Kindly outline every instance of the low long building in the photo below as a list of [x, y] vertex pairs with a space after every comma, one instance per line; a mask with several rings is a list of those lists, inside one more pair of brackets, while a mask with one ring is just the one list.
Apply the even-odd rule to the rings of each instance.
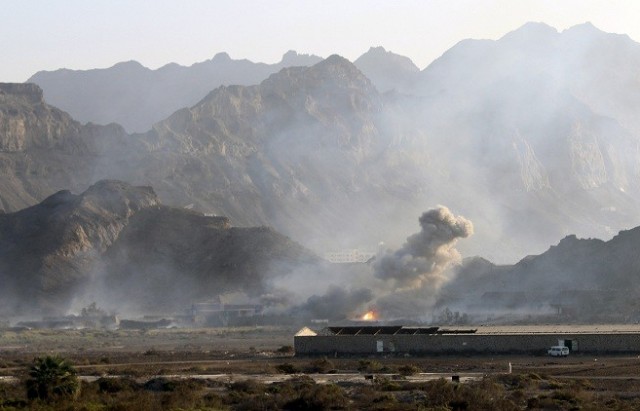
[[427, 327], [383, 326], [328, 327], [318, 332], [305, 329], [294, 337], [294, 342], [296, 355], [333, 355], [408, 354], [416, 355], [437, 354], [544, 354], [551, 346], [560, 345], [569, 347], [571, 352], [584, 353], [640, 353], [640, 325], [595, 325], [591, 326], [557, 325], [553, 326], [492, 326], [472, 328], [449, 328]]

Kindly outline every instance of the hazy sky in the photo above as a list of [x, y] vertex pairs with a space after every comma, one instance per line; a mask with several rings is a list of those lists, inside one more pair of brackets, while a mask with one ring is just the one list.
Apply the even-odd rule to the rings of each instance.
[[640, 40], [640, 1], [584, 0], [289, 0], [0, 0], [0, 49], [3, 61], [0, 67], [0, 82], [22, 82], [37, 71], [63, 68], [82, 69], [108, 67], [120, 61], [135, 60], [150, 68], [156, 68], [170, 62], [186, 65], [209, 59], [219, 52], [226, 51], [232, 58], [275, 63], [288, 50], [327, 56], [335, 52], [353, 61], [372, 46], [382, 46], [391, 51], [410, 57], [422, 69], [460, 40], [467, 38], [496, 39], [529, 21], [542, 21], [560, 30], [588, 21], [607, 32], [625, 33], [635, 40]]

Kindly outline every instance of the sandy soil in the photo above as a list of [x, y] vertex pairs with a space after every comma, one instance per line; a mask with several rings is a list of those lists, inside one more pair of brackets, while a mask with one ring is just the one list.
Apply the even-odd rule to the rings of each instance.
[[[139, 377], [154, 375], [195, 376], [208, 376], [212, 378], [237, 378], [241, 376], [263, 379], [278, 378], [277, 366], [286, 363], [291, 364], [299, 369], [305, 369], [315, 359], [295, 357], [291, 354], [281, 352], [283, 347], [292, 346], [295, 330], [285, 327], [247, 327], [243, 328], [175, 329], [139, 331], [54, 330], [0, 331], [0, 376], [13, 376], [21, 373], [36, 355], [58, 354], [68, 358], [75, 364], [81, 374], [87, 376], [114, 375], [129, 375]], [[624, 392], [640, 392], [640, 356], [593, 356], [573, 354], [567, 358], [554, 358], [543, 356], [476, 356], [368, 357], [390, 370], [389, 377], [393, 377], [393, 370], [404, 365], [414, 365], [422, 371], [422, 378], [460, 376], [464, 378], [473, 378], [487, 374], [507, 373], [510, 363], [515, 374], [542, 374], [563, 379], [588, 379], [593, 386]], [[319, 381], [337, 379], [364, 378], [358, 370], [362, 358], [330, 358], [334, 369], [324, 376], [318, 376]]]

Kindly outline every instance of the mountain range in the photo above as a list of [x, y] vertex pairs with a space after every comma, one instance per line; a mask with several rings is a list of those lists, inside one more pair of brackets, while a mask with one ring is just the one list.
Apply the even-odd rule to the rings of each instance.
[[0, 84], [0, 205], [9, 215], [32, 206], [61, 190], [84, 192], [101, 180], [127, 181], [135, 186], [151, 186], [164, 205], [227, 217], [233, 226], [269, 226], [318, 253], [345, 248], [395, 247], [401, 244], [423, 210], [442, 204], [472, 220], [476, 232], [458, 246], [464, 256], [478, 255], [498, 263], [518, 261], [523, 255], [538, 254], [565, 236], [609, 238], [621, 230], [640, 225], [640, 156], [638, 112], [640, 81], [634, 73], [640, 58], [640, 45], [623, 35], [608, 34], [587, 23], [561, 32], [541, 23], [529, 23], [497, 40], [463, 40], [421, 71], [409, 59], [375, 46], [353, 63], [335, 54], [325, 59], [288, 52], [278, 65], [262, 65], [218, 55], [211, 60], [188, 67], [170, 65], [153, 71], [134, 63], [122, 63], [108, 69], [80, 72], [66, 70], [36, 73], [29, 84]]
[[77, 121], [104, 124], [116, 122], [131, 132], [144, 132], [151, 128], [152, 124], [165, 118], [180, 108], [195, 104], [211, 90], [221, 85], [250, 85], [258, 83], [273, 73], [290, 66], [307, 66], [319, 62], [322, 58], [311, 55], [301, 55], [289, 50], [277, 64], [256, 63], [246, 60], [234, 60], [226, 53], [218, 53], [211, 59], [187, 67], [172, 63], [155, 70], [148, 69], [135, 61], [121, 62], [109, 68], [80, 71], [64, 69], [49, 72], [41, 70], [26, 81], [37, 84], [45, 90], [45, 96], [48, 102], [72, 114]]
[[181, 312], [195, 301], [212, 299], [224, 294], [237, 292], [257, 300], [271, 288], [268, 284], [273, 278], [289, 274], [292, 268], [319, 267], [321, 262], [314, 254], [273, 230], [265, 227], [233, 228], [227, 218], [208, 216], [189, 210], [172, 208], [162, 205], [151, 187], [136, 187], [115, 180], [104, 180], [96, 183], [79, 195], [63, 190], [47, 198], [43, 202], [15, 213], [0, 214], [0, 315], [7, 316], [51, 315], [63, 313], [96, 302], [101, 306], [122, 313]]
[[441, 290], [437, 307], [471, 314], [475, 321], [522, 321], [528, 318], [544, 316], [548, 319], [590, 323], [607, 323], [636, 322], [640, 320], [640, 289], [637, 285], [640, 274], [640, 260], [635, 250], [640, 242], [640, 226], [632, 229], [622, 231], [608, 241], [596, 239], [580, 239], [573, 235], [567, 236], [558, 243], [539, 255], [529, 255], [513, 265], [497, 265], [478, 257], [467, 259], [457, 268], [455, 278]]

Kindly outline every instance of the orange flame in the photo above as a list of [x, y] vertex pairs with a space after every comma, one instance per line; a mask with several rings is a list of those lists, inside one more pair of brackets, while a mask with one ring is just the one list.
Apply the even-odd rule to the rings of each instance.
[[372, 321], [376, 320], [376, 313], [373, 311], [369, 311], [362, 315], [361, 320], [366, 321]]

